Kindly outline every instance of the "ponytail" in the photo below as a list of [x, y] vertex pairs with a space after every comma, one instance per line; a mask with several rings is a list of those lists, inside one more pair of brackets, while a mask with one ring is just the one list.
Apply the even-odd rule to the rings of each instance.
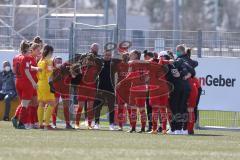
[[23, 52], [23, 54], [27, 53], [30, 47], [30, 43], [28, 41], [22, 40], [20, 44], [20, 50], [22, 54]]
[[191, 48], [187, 48], [186, 53], [189, 57], [190, 59], [191, 55], [191, 51], [192, 49]]
[[35, 36], [37, 37], [34, 37], [33, 42], [38, 44], [42, 44], [43, 42], [39, 36]]
[[48, 45], [45, 45], [43, 49], [42, 56], [42, 58], [46, 58], [49, 54], [52, 54], [54, 50], [52, 46]]

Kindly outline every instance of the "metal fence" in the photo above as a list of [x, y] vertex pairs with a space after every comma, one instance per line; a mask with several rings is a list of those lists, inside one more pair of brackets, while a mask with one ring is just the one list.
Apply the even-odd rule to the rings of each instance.
[[212, 128], [219, 129], [234, 129], [232, 130], [238, 129], [239, 131], [240, 127], [240, 112], [236, 112], [220, 111], [214, 111], [204, 110], [200, 110], [199, 113], [199, 120], [197, 124], [197, 127], [205, 129], [209, 128], [212, 129]]
[[100, 44], [101, 48], [108, 42], [114, 42], [118, 43], [125, 40], [133, 42], [131, 49], [137, 49], [142, 50], [146, 49], [159, 52], [165, 50], [174, 50], [178, 44], [185, 44], [187, 47], [192, 48], [193, 54], [199, 57], [217, 56], [236, 57], [240, 57], [240, 33], [224, 32], [197, 31], [176, 31], [168, 30], [170, 31], [152, 30], [120, 30], [113, 26], [97, 27], [89, 27], [81, 25], [74, 26], [71, 30], [75, 42], [76, 43], [72, 44], [74, 48], [74, 52], [86, 52], [91, 44], [95, 42]]
[[[75, 45], [74, 47], [76, 52], [86, 51], [86, 47], [90, 45], [93, 41], [99, 42], [102, 46], [109, 41], [119, 42], [125, 40], [130, 40], [133, 44], [132, 48], [141, 50], [146, 49], [159, 51], [169, 49], [174, 49], [177, 44], [185, 44], [193, 49], [193, 54], [200, 56], [217, 56], [240, 57], [240, 32], [202, 31], [194, 31], [152, 30], [136, 30], [132, 29], [124, 30], [118, 29], [111, 25], [97, 27], [92, 25], [84, 25], [80, 23], [74, 23], [74, 37], [76, 34], [76, 39], [75, 44], [70, 44], [69, 38], [71, 35], [71, 23], [81, 21], [82, 17], [77, 17], [76, 14], [78, 5], [71, 0], [67, 0], [55, 8], [48, 8], [46, 1], [41, 1], [35, 0], [35, 5], [26, 5], [15, 0], [0, 1], [0, 49], [18, 49], [19, 43], [22, 39], [32, 40], [34, 36], [39, 35], [48, 43], [54, 46], [56, 52], [61, 53], [70, 53], [69, 46]], [[81, 34], [84, 38], [77, 35]]]
[[72, 23], [70, 31], [69, 42], [70, 42], [69, 49], [70, 57], [72, 57], [73, 58], [75, 54], [80, 53], [84, 53], [88, 52], [91, 45], [91, 44], [96, 43], [98, 43], [100, 47], [100, 54], [103, 53], [105, 44], [109, 43], [110, 42], [116, 42], [116, 32], [115, 34], [116, 29], [116, 25], [114, 24], [107, 25], [93, 26], [88, 24], [80, 23]]
[[125, 38], [119, 40], [128, 40], [133, 42], [133, 48], [139, 49], [141, 50], [146, 49], [158, 51], [167, 50], [169, 49], [174, 50], [177, 44], [186, 44], [186, 46], [193, 49], [193, 54], [200, 56], [198, 57], [205, 56], [217, 56], [240, 57], [240, 33], [222, 32], [198, 31], [175, 31], [147, 30], [120, 30], [118, 34], [124, 34]]

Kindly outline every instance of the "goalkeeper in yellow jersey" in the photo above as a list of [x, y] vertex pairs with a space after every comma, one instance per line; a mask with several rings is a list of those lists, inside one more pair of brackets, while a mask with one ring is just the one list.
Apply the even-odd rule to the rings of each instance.
[[[38, 67], [41, 68], [42, 71], [37, 73], [38, 81], [38, 87], [37, 91], [39, 104], [37, 114], [38, 112], [38, 118], [39, 124], [41, 129], [52, 129], [52, 127], [50, 125], [50, 120], [52, 113], [53, 107], [55, 104], [55, 99], [54, 94], [50, 92], [50, 90], [49, 79], [52, 73], [53, 69], [53, 63], [52, 59], [53, 51], [54, 50], [52, 46], [48, 45], [44, 46], [42, 56], [42, 57], [38, 63]], [[43, 124], [43, 119], [45, 122], [45, 127]], [[45, 109], [46, 106], [46, 111]]]

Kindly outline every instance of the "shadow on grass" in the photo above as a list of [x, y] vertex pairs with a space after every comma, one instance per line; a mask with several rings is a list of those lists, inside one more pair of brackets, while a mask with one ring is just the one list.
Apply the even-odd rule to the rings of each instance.
[[103, 129], [97, 129], [99, 130], [93, 129], [89, 129], [85, 128], [75, 129], [74, 128], [72, 129], [58, 128], [49, 130], [40, 129], [38, 130], [49, 131], [74, 131], [72, 132], [80, 131], [84, 131], [99, 132], [124, 132], [126, 131], [121, 131], [115, 130], [111, 131], [113, 130]]
[[187, 136], [192, 136], [195, 137], [193, 136], [200, 137], [216, 137], [225, 136], [225, 135], [211, 134], [195, 134], [193, 135], [189, 135]]
[[[127, 131], [126, 130], [122, 131], [115, 130], [111, 131], [113, 130], [109, 130], [106, 128], [96, 130], [94, 129], [88, 129], [84, 128], [76, 129], [71, 129], [59, 128], [55, 128], [57, 129], [49, 130], [47, 131], [65, 131], [70, 132], [68, 131], [73, 132], [83, 131], [96, 132], [113, 132], [117, 133], [115, 132], [122, 133], [127, 133]], [[226, 135], [216, 134], [195, 134], [193, 135], [166, 135], [169, 136], [182, 136], [197, 137], [219, 137], [224, 136]], [[147, 134], [152, 135], [146, 132], [144, 133], [139, 133], [135, 132], [137, 133], [131, 133], [134, 134]], [[160, 133], [159, 133], [155, 135], [162, 136], [167, 136]]]

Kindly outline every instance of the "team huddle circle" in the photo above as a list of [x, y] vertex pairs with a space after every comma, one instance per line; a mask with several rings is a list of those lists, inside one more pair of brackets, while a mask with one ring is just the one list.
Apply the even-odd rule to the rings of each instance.
[[[156, 53], [148, 51], [130, 50], [133, 44], [129, 41], [124, 41], [118, 44], [112, 43], [107, 43], [104, 47], [103, 54], [99, 53], [99, 44], [93, 43], [87, 53], [82, 54], [78, 54], [72, 59], [66, 62], [60, 56], [54, 57], [54, 47], [43, 43], [40, 37], [36, 37], [32, 42], [22, 41], [20, 45], [20, 53], [13, 58], [13, 72], [16, 76], [16, 92], [20, 101], [19, 105], [12, 120], [13, 126], [17, 129], [29, 129], [33, 128], [38, 129], [53, 130], [58, 128], [57, 119], [64, 121], [66, 129], [81, 129], [81, 120], [85, 120], [85, 126], [89, 129], [100, 129], [100, 122], [102, 118], [106, 113], [109, 120], [109, 129], [123, 131], [128, 122], [130, 127], [129, 133], [137, 132], [141, 133], [145, 132], [153, 134], [161, 133], [164, 134], [194, 134], [194, 125], [197, 117], [194, 111], [198, 104], [201, 93], [201, 87], [197, 77], [195, 69], [198, 65], [198, 62], [192, 59], [190, 54], [191, 50], [187, 49], [185, 45], [178, 45], [175, 59], [171, 51], [166, 51], [165, 54], [160, 56]], [[206, 85], [230, 86], [234, 86], [235, 79], [224, 79], [220, 74], [219, 79], [209, 75], [202, 79]], [[138, 125], [138, 115], [140, 119], [139, 128]], [[120, 57], [113, 57], [117, 53]]]

